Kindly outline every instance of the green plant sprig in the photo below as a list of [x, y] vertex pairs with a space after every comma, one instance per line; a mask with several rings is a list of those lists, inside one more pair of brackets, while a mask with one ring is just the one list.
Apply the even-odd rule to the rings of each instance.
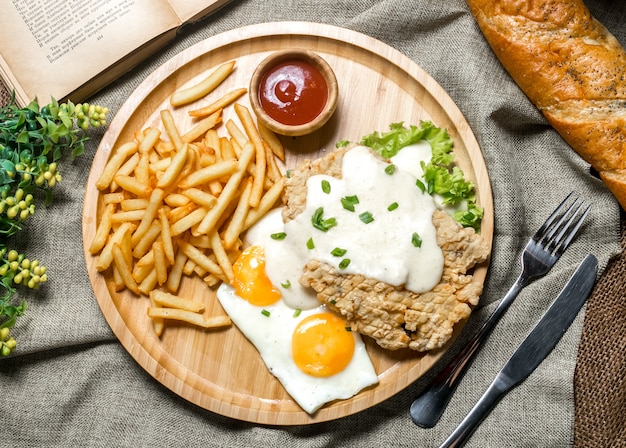
[[14, 297], [18, 284], [35, 290], [47, 280], [47, 269], [36, 260], [31, 260], [24, 254], [8, 247], [9, 237], [22, 230], [24, 221], [35, 213], [35, 200], [38, 191], [44, 193], [46, 206], [52, 202], [52, 188], [62, 180], [58, 162], [68, 155], [72, 160], [84, 153], [84, 145], [88, 138], [86, 131], [90, 128], [96, 128], [106, 125], [107, 108], [86, 103], [74, 104], [70, 101], [61, 104], [52, 98], [49, 104], [40, 107], [36, 99], [25, 107], [16, 106], [13, 96], [8, 104], [0, 108], [0, 286], [5, 290], [0, 295], [0, 357], [7, 356], [15, 349], [17, 342], [10, 333], [18, 318], [26, 312], [27, 306], [25, 299], [15, 304]]

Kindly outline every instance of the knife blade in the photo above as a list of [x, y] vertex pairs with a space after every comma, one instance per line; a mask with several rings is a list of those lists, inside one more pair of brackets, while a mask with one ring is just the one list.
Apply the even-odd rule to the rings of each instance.
[[452, 434], [445, 441], [439, 448], [462, 447], [476, 428], [504, 395], [527, 378], [551, 352], [574, 320], [580, 309], [591, 293], [596, 280], [598, 265], [596, 257], [589, 254], [581, 263], [575, 272], [540, 320], [514, 353], [473, 408]]

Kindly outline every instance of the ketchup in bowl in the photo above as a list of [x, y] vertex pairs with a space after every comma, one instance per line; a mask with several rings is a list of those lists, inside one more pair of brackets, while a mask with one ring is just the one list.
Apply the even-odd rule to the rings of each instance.
[[278, 134], [288, 136], [299, 136], [309, 134], [321, 128], [334, 114], [338, 101], [338, 86], [336, 77], [330, 65], [317, 54], [308, 50], [288, 49], [271, 53], [256, 68], [251, 78], [249, 91], [250, 103], [260, 123]]
[[317, 68], [307, 61], [294, 59], [280, 63], [269, 69], [262, 78], [259, 87], [259, 100], [262, 107], [271, 118], [283, 124], [293, 126], [305, 124], [311, 122], [323, 111], [328, 99], [328, 87], [323, 75]]

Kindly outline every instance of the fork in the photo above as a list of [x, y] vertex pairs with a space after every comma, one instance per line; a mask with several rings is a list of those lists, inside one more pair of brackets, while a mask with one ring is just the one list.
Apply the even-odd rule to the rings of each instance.
[[574, 193], [570, 192], [528, 242], [521, 256], [521, 273], [513, 285], [478, 332], [465, 346], [446, 368], [439, 374], [425, 391], [415, 399], [410, 408], [410, 415], [415, 424], [424, 428], [432, 428], [442, 415], [466, 369], [490, 332], [522, 289], [536, 279], [546, 274], [551, 269], [573, 240], [589, 211], [591, 206], [584, 207], [584, 202], [576, 198], [566, 207]]

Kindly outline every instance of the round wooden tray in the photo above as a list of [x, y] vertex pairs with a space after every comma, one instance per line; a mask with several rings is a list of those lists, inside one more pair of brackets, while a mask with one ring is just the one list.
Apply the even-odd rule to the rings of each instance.
[[[310, 424], [339, 418], [367, 409], [399, 392], [425, 373], [440, 357], [446, 348], [424, 355], [406, 351], [390, 352], [379, 348], [368, 339], [366, 343], [380, 382], [352, 398], [328, 404], [312, 416], [302, 411], [265, 367], [256, 350], [234, 325], [224, 330], [205, 331], [189, 326], [169, 326], [160, 340], [156, 337], [146, 314], [148, 298], [113, 291], [110, 278], [97, 272], [94, 257], [88, 251], [102, 208], [101, 198], [94, 185], [111, 153], [121, 143], [131, 140], [134, 132], [149, 126], [160, 126], [159, 111], [164, 108], [171, 109], [180, 128], [187, 129], [193, 124], [186, 111], [202, 106], [199, 102], [172, 110], [168, 98], [175, 89], [195, 84], [221, 63], [235, 59], [236, 67], [233, 73], [212, 95], [213, 100], [232, 88], [247, 87], [254, 67], [272, 51], [290, 48], [312, 49], [328, 61], [336, 73], [340, 90], [339, 103], [335, 115], [325, 127], [310, 136], [282, 139], [287, 151], [286, 167], [294, 167], [301, 158], [311, 158], [333, 149], [337, 140], [356, 141], [375, 130], [386, 131], [391, 123], [417, 124], [421, 120], [432, 120], [437, 126], [447, 128], [455, 143], [455, 153], [461, 168], [477, 185], [479, 202], [486, 209], [481, 232], [491, 245], [493, 230], [493, 203], [488, 175], [482, 155], [475, 138], [462, 114], [441, 86], [412, 61], [394, 49], [372, 38], [346, 29], [314, 23], [281, 22], [260, 24], [234, 30], [212, 37], [185, 50], [164, 64], [149, 76], [128, 99], [111, 122], [95, 156], [86, 188], [83, 222], [84, 251], [90, 279], [100, 307], [111, 328], [130, 355], [153, 377], [175, 393], [203, 408], [225, 416], [256, 423], [282, 425]], [[180, 294], [203, 299], [210, 314], [224, 313], [213, 292], [199, 279], [184, 281]], [[475, 276], [482, 282], [486, 278], [486, 263], [476, 269]], [[224, 121], [237, 116], [228, 107], [224, 112]], [[246, 97], [239, 102], [250, 105]]]

